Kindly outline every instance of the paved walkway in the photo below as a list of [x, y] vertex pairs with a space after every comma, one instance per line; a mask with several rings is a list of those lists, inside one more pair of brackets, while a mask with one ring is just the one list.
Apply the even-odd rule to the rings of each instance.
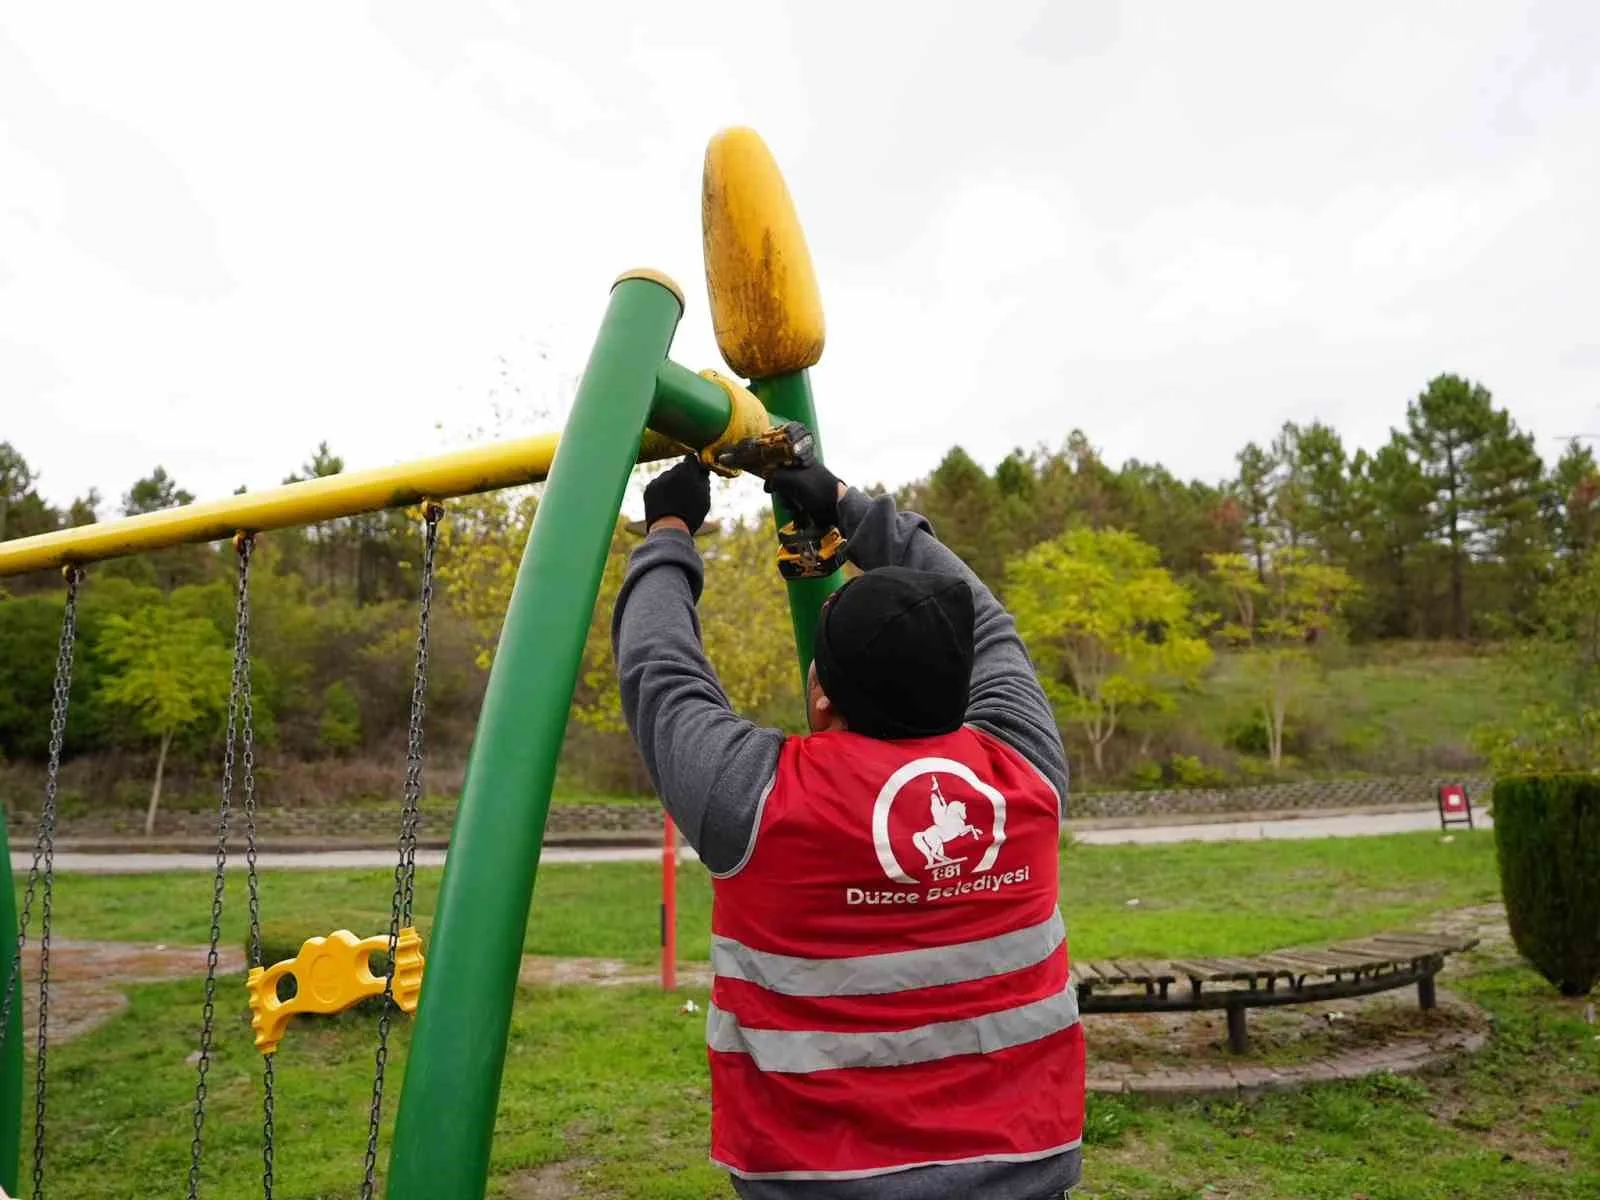
[[[1200, 841], [1223, 841], [1368, 836], [1440, 829], [1439, 818], [1434, 808], [1394, 813], [1313, 816], [1267, 820], [1089, 830], [1074, 832], [1074, 840], [1083, 844], [1166, 843]], [[1492, 828], [1492, 821], [1487, 814], [1475, 813], [1474, 820], [1480, 828]]]
[[[131, 874], [194, 871], [210, 873], [215, 867], [215, 856], [186, 853], [142, 853], [135, 851], [122, 854], [96, 853], [56, 853], [54, 860], [56, 873]], [[310, 870], [392, 868], [395, 861], [395, 850], [342, 850], [298, 853], [261, 853], [257, 858], [260, 870]], [[540, 864], [660, 861], [662, 850], [630, 847], [610, 848], [547, 847], [542, 854]], [[447, 855], [442, 850], [417, 850], [415, 863], [422, 867], [442, 866]], [[13, 873], [24, 877], [32, 863], [31, 851], [12, 853]], [[230, 853], [230, 871], [242, 870], [244, 859], [242, 851]], [[685, 861], [694, 861], [694, 853], [685, 849], [682, 856]]]
[[[1439, 829], [1436, 811], [1430, 809], [1397, 813], [1357, 814], [1234, 822], [1081, 830], [1072, 835], [1082, 844], [1165, 844], [1185, 842], [1368, 836]], [[55, 855], [55, 870], [65, 873], [124, 874], [214, 870], [214, 856], [207, 854], [179, 853], [140, 853], [135, 851], [123, 854], [66, 852]], [[393, 866], [394, 852], [385, 850], [341, 850], [299, 853], [261, 853], [258, 861], [262, 870], [380, 868]], [[541, 864], [629, 862], [657, 862], [662, 854], [657, 847], [581, 847], [551, 846], [542, 851]], [[441, 866], [446, 858], [443, 850], [418, 850], [418, 866]], [[12, 871], [25, 874], [31, 864], [31, 851], [12, 851]], [[1476, 817], [1481, 828], [1492, 827], [1487, 814]], [[683, 861], [694, 861], [696, 856], [686, 848], [682, 852]]]

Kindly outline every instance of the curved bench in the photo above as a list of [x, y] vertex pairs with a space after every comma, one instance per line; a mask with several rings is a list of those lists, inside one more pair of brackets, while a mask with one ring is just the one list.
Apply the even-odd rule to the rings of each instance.
[[1153, 962], [1142, 960], [1084, 961], [1071, 965], [1080, 1011], [1087, 1013], [1149, 1013], [1225, 1009], [1230, 1047], [1233, 1052], [1242, 1053], [1249, 1047], [1245, 1016], [1249, 1008], [1317, 1002], [1358, 996], [1415, 985], [1422, 1010], [1435, 1008], [1435, 978], [1448, 954], [1464, 952], [1477, 944], [1477, 938], [1415, 934], [1384, 934], [1335, 944], [1321, 950], [1293, 949], [1247, 958], [1203, 958]]

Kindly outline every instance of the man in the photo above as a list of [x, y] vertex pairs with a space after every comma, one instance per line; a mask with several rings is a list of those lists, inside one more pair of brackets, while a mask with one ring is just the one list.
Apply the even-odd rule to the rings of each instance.
[[736, 1193], [755, 1200], [970, 1197], [1029, 1200], [1060, 1197], [1079, 1181], [1085, 1058], [1058, 903], [1059, 834], [1068, 768], [1053, 715], [1009, 616], [972, 572], [934, 538], [926, 520], [843, 485], [822, 466], [780, 471], [767, 488], [825, 527], [837, 523], [862, 574], [835, 592], [819, 616], [807, 691], [809, 736], [789, 737], [736, 716], [702, 649], [696, 607], [704, 573], [692, 538], [709, 512], [709, 475], [692, 457], [653, 480], [645, 492], [647, 539], [633, 554], [612, 622], [624, 713], [665, 807], [714, 876], [713, 988], [706, 1029], [712, 1081], [712, 1160], [731, 1172]]

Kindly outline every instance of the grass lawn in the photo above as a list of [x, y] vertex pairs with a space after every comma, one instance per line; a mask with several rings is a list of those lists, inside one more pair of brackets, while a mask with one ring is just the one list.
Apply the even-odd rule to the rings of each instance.
[[[1600, 1193], [1600, 1043], [1577, 1009], [1524, 969], [1487, 965], [1456, 984], [1496, 1014], [1496, 1034], [1485, 1054], [1439, 1078], [1330, 1085], [1247, 1104], [1161, 1106], [1122, 1098], [1091, 1103], [1083, 1196], [1145, 1200], [1204, 1198], [1426, 1200], [1462, 1197], [1590, 1198]], [[526, 989], [517, 1008], [494, 1150], [495, 1195], [681, 1198], [732, 1194], [706, 1163], [707, 1083], [700, 1017], [679, 1015], [679, 1000], [648, 988]], [[1496, 897], [1492, 838], [1465, 833], [1446, 846], [1433, 834], [1339, 841], [1068, 848], [1065, 899], [1080, 956], [1241, 953], [1406, 925], [1441, 910]], [[83, 1200], [180, 1191], [186, 1164], [200, 985], [192, 981], [132, 987], [130, 1009], [92, 1034], [51, 1051], [51, 1193]], [[346, 1199], [358, 1195], [374, 1037], [372, 1017], [358, 1013], [292, 1029], [278, 1060], [278, 1197]], [[657, 869], [645, 864], [545, 869], [527, 942], [530, 951], [649, 959], [656, 939]], [[61, 936], [191, 941], [205, 937], [207, 880], [185, 877], [63, 877], [55, 914]], [[206, 1197], [259, 1195], [259, 1068], [241, 1004], [225, 1005], [211, 1083]], [[381, 929], [390, 886], [381, 872], [269, 876], [263, 902], [274, 923], [325, 932], [331, 922]], [[708, 891], [697, 867], [682, 873], [684, 951], [703, 955]], [[397, 1085], [410, 1023], [400, 1021], [390, 1069]], [[438, 877], [428, 873], [421, 910], [431, 912]], [[236, 899], [230, 937], [243, 935]]]
[[[1086, 958], [1240, 954], [1403, 926], [1438, 911], [1498, 898], [1491, 834], [1459, 833], [1449, 845], [1431, 833], [1342, 840], [1138, 846], [1071, 846], [1064, 852], [1063, 899], [1075, 955]], [[645, 963], [658, 953], [660, 868], [654, 863], [549, 866], [540, 872], [525, 948], [531, 954], [610, 957]], [[199, 873], [137, 876], [63, 876], [57, 883], [54, 926], [62, 937], [200, 943], [208, 937], [211, 879]], [[386, 930], [394, 881], [389, 870], [264, 873], [262, 885], [263, 921], [277, 940], [297, 941], [342, 925], [362, 934]], [[707, 874], [692, 864], [679, 872], [680, 952], [688, 959], [708, 958], [710, 888]], [[245, 941], [243, 865], [234, 863], [225, 910], [225, 935], [233, 946]], [[416, 910], [424, 931], [431, 921], [442, 873], [436, 869], [418, 871]]]
[[1115, 1098], [1092, 1103], [1086, 1138], [1086, 1196], [1119, 1200], [1224, 1200], [1262, 1197], [1277, 1200], [1575, 1200], [1600, 1195], [1600, 1041], [1575, 1006], [1523, 967], [1492, 969], [1451, 984], [1493, 1012], [1496, 1032], [1483, 1053], [1427, 1078], [1372, 1077], [1359, 1083], [1325, 1085], [1248, 1102], [1189, 1103], [1171, 1107]]
[[[1308, 685], [1308, 691], [1290, 718], [1290, 755], [1299, 755], [1297, 771], [1311, 774], [1331, 770], [1338, 773], [1403, 774], [1467, 770], [1480, 761], [1470, 741], [1474, 728], [1519, 712], [1528, 697], [1523, 694], [1524, 683], [1508, 673], [1505, 662], [1494, 653], [1470, 654], [1422, 642], [1357, 649]], [[1220, 655], [1202, 687], [1201, 701], [1184, 705], [1180, 718], [1202, 745], [1227, 746], [1237, 728], [1255, 719], [1260, 702], [1238, 655]]]

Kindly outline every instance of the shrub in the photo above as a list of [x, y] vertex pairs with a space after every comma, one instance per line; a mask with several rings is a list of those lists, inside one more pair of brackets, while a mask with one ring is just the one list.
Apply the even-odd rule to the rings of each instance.
[[1512, 937], [1520, 953], [1566, 996], [1584, 996], [1600, 979], [1600, 777], [1592, 775], [1510, 776], [1497, 781], [1493, 793], [1494, 825], [1502, 887]]
[[1141, 790], [1148, 790], [1161, 787], [1164, 777], [1164, 773], [1160, 764], [1146, 760], [1134, 767], [1130, 774], [1130, 779], [1134, 788]]
[[362, 742], [361, 715], [354, 693], [344, 681], [338, 679], [324, 690], [322, 711], [318, 731], [318, 739], [322, 749], [336, 753], [342, 753], [357, 748]]
[[1172, 783], [1181, 788], [1202, 788], [1219, 786], [1226, 782], [1222, 773], [1204, 764], [1196, 755], [1173, 755], [1168, 761], [1167, 770]]
[[[1255, 712], [1231, 726], [1226, 735], [1226, 745], [1240, 754], [1264, 758], [1270, 754], [1270, 736], [1266, 722], [1261, 713]], [[1282, 736], [1282, 750], [1283, 754], [1302, 755], [1309, 745], [1308, 732], [1300, 720], [1290, 716], [1285, 718]]]

